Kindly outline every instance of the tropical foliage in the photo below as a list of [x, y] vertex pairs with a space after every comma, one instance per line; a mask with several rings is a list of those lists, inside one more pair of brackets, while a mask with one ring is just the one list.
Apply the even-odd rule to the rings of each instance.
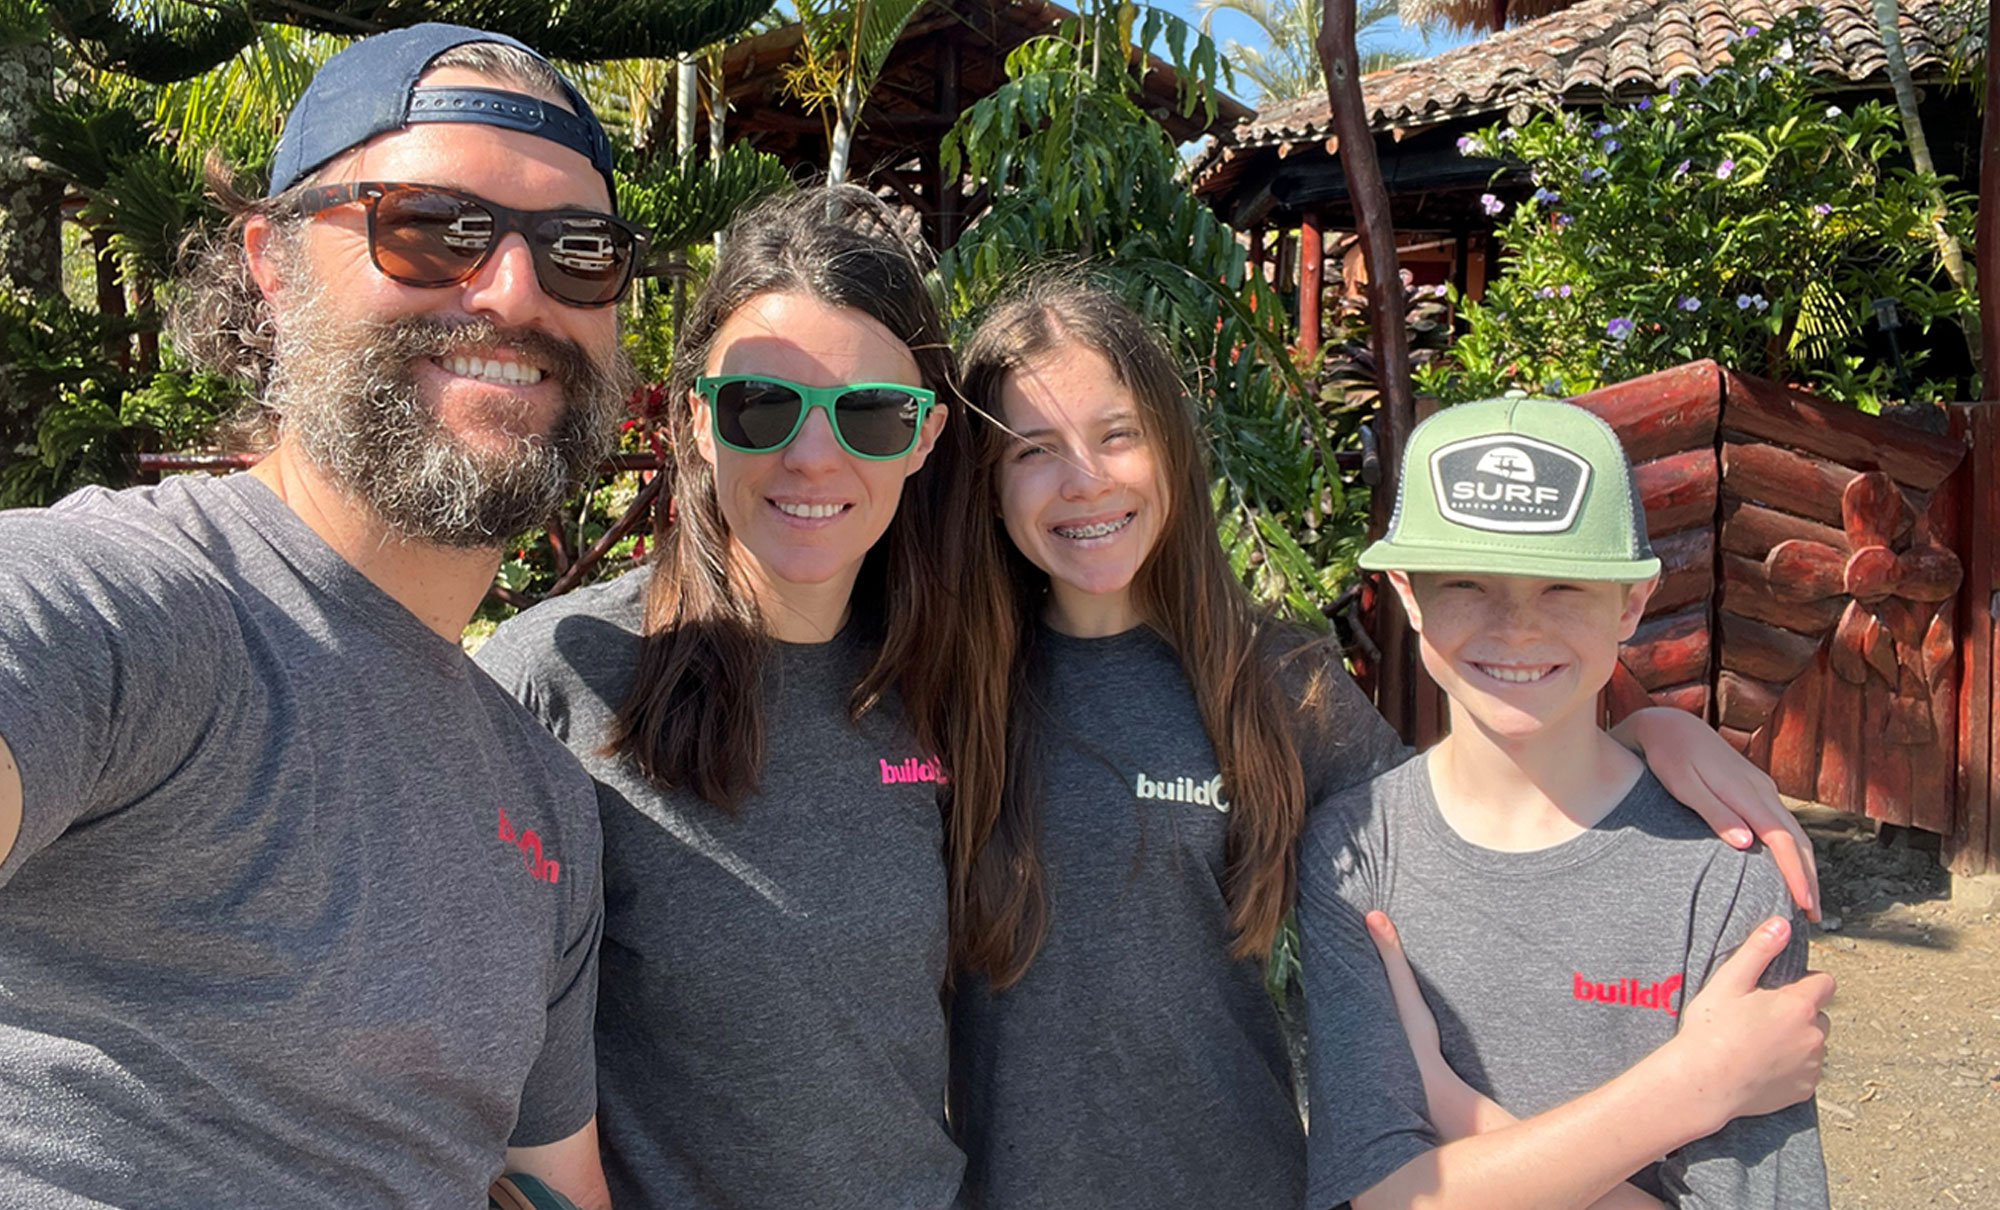
[[785, 88], [825, 117], [829, 155], [826, 178], [835, 184], [847, 180], [849, 156], [862, 108], [899, 37], [924, 0], [794, 0], [802, 35], [799, 57], [782, 71]]
[[[1200, 30], [1211, 35], [1216, 14], [1230, 11], [1251, 21], [1262, 35], [1265, 46], [1244, 45], [1231, 39], [1222, 43], [1225, 56], [1236, 74], [1255, 84], [1261, 104], [1326, 94], [1315, 43], [1321, 27], [1321, 0], [1196, 0], [1195, 8], [1201, 15]], [[1363, 72], [1379, 70], [1409, 58], [1409, 54], [1371, 46], [1400, 25], [1399, 0], [1357, 0], [1356, 35]]]
[[[1474, 398], [1517, 387], [1563, 395], [1703, 357], [1872, 408], [1885, 397], [1954, 398], [1958, 386], [1913, 378], [1903, 389], [1873, 319], [1873, 300], [1894, 300], [1903, 327], [1921, 330], [1954, 322], [1971, 301], [1942, 274], [1931, 227], [1936, 180], [1906, 169], [1895, 110], [1873, 101], [1848, 112], [1826, 103], [1809, 70], [1824, 37], [1809, 9], [1735, 43], [1733, 66], [1601, 114], [1544, 113], [1520, 127], [1492, 127], [1460, 141], [1464, 154], [1502, 157], [1525, 169], [1533, 195], [1511, 205], [1491, 193], [1483, 199], [1490, 213], [1507, 215], [1498, 232], [1509, 258], [1481, 302], [1460, 304], [1465, 329], [1448, 357], [1421, 376], [1422, 386], [1448, 399]], [[1946, 223], [1962, 240], [1969, 236], [1971, 205], [1966, 194], [1946, 192]]]
[[1334, 467], [1333, 450], [1353, 429], [1352, 414], [1341, 412], [1330, 427], [1290, 356], [1288, 320], [1276, 294], [1247, 265], [1243, 244], [1187, 187], [1173, 140], [1140, 106], [1134, 64], [1156, 47], [1181, 73], [1183, 112], [1213, 111], [1214, 89], [1225, 68], [1213, 41], [1178, 18], [1154, 9], [1094, 4], [1056, 35], [1026, 43], [1009, 57], [1007, 85], [964, 112], [942, 148], [946, 171], [962, 170], [990, 195], [990, 206], [942, 258], [940, 270], [956, 315], [968, 326], [1025, 265], [1054, 256], [1090, 264], [1152, 319], [1173, 346], [1212, 437], [1224, 534], [1240, 570], [1266, 596], [1315, 619], [1352, 566], [1358, 501], [1349, 497]]
[[[0, 471], [0, 506], [44, 503], [83, 483], [130, 483], [138, 452], [200, 446], [237, 401], [228, 383], [187, 375], [160, 344], [154, 294], [169, 289], [177, 251], [191, 231], [218, 218], [199, 187], [202, 159], [214, 148], [254, 179], [270, 158], [283, 117], [321, 63], [348, 39], [291, 25], [232, 25], [241, 11], [169, 1], [141, 6], [68, 0], [4, 0], [0, 26], [52, 41], [58, 64], [54, 90], [37, 101], [24, 119], [29, 142], [45, 173], [85, 201], [72, 220], [82, 233], [73, 296], [0, 298], [0, 341], [9, 393], [34, 401], [28, 445]], [[676, 155], [652, 136], [657, 115], [632, 100], [658, 97], [645, 85], [664, 71], [615, 60], [571, 69], [620, 141], [619, 192], [624, 211], [655, 229], [654, 251], [662, 256], [708, 239], [740, 205], [789, 183], [777, 161], [736, 146], [708, 159]], [[721, 0], [665, 5], [649, 0], [658, 13], [634, 34], [573, 20], [566, 35], [538, 34], [543, 43], [621, 55], [679, 28], [704, 37], [738, 28], [768, 4]], [[635, 292], [634, 313], [647, 317], [633, 351], [644, 368], [661, 369], [672, 337], [669, 293], [648, 282]], [[449, 2], [402, 14], [404, 20], [474, 16], [489, 29], [524, 20], [542, 30], [552, 19], [546, 10], [469, 13]], [[346, 4], [296, 14], [284, 4], [257, 4], [256, 11], [353, 30], [329, 14], [377, 20], [390, 11], [386, 5]], [[167, 64], [201, 60], [213, 65], [198, 74], [171, 71]], [[230, 52], [219, 61], [205, 55], [226, 43]]]

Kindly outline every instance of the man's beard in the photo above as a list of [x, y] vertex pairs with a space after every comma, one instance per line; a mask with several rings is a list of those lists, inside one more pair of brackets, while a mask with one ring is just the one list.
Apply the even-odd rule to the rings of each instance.
[[[459, 549], [498, 548], [513, 536], [548, 521], [570, 493], [593, 473], [611, 447], [615, 420], [624, 405], [632, 373], [621, 349], [600, 362], [575, 343], [529, 328], [506, 329], [481, 319], [440, 320], [412, 315], [381, 322], [342, 322], [329, 315], [320, 290], [287, 312], [278, 325], [273, 352], [274, 371], [265, 402], [313, 463], [405, 539]], [[420, 393], [413, 368], [416, 361], [499, 344], [511, 345], [561, 387], [564, 407], [547, 436], [485, 431], [483, 446], [470, 445], [447, 427]]]

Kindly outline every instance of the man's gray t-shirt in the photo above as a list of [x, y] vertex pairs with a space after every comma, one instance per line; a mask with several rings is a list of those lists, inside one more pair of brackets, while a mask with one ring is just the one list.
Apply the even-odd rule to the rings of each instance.
[[[1445, 1059], [1467, 1083], [1522, 1118], [1562, 1104], [1614, 1078], [1675, 1035], [1680, 1007], [1763, 920], [1775, 914], [1795, 917], [1791, 943], [1764, 974], [1767, 987], [1792, 982], [1805, 971], [1806, 937], [1778, 870], [1766, 851], [1732, 850], [1647, 773], [1598, 825], [1568, 842], [1534, 852], [1502, 853], [1466, 842], [1441, 817], [1421, 755], [1368, 785], [1336, 796], [1313, 812], [1301, 850], [1300, 919], [1309, 1028], [1312, 1117], [1309, 1208], [1326, 1210], [1367, 1189], [1436, 1143], [1415, 1066], [1363, 916], [1379, 908], [1394, 921], [1439, 1027]], [[1682, 1209], [1825, 1208], [1828, 1195], [1812, 1100], [1775, 1113], [1736, 1120], [1636, 1175], [1638, 1186]]]
[[[1034, 655], [1038, 699], [1020, 707], [1038, 711], [1039, 851], [1047, 877], [1050, 931], [1022, 979], [996, 994], [983, 977], [962, 976], [954, 1007], [953, 1110], [968, 1156], [967, 1201], [985, 1210], [1218, 1207], [1295, 1210], [1304, 1194], [1304, 1148], [1285, 1029], [1265, 988], [1262, 963], [1230, 956], [1234, 937], [1224, 890], [1227, 814], [1217, 761], [1189, 683], [1170, 645], [1144, 627], [1111, 637], [1083, 640], [1041, 629]], [[1404, 749], [1323, 646], [1293, 666], [1317, 659], [1328, 665], [1329, 700], [1317, 719], [1298, 727], [1309, 800], [1386, 768]]]
[[946, 1041], [940, 994], [947, 959], [946, 896], [935, 764], [919, 752], [893, 695], [852, 723], [846, 704], [872, 653], [847, 634], [825, 644], [773, 644], [765, 679], [766, 757], [758, 788], [730, 812], [686, 792], [664, 791], [602, 746], [633, 678], [649, 572], [642, 570], [537, 607], [501, 626], [477, 657], [579, 755], [596, 779], [606, 843], [606, 918], [598, 1025], [600, 1126], [609, 1185], [619, 1210], [782, 1207], [799, 1210], [939, 1210], [954, 1203], [964, 1164], [943, 1123]]
[[24, 782], [24, 830], [0, 870], [0, 1204], [41, 1207], [479, 1206], [508, 1146], [551, 1143], [584, 1127], [594, 1109], [591, 1033], [599, 920], [598, 835], [588, 779], [527, 713], [463, 655], [344, 561], [257, 479], [243, 475], [112, 493], [91, 488], [47, 510], [0, 513], [0, 728]]

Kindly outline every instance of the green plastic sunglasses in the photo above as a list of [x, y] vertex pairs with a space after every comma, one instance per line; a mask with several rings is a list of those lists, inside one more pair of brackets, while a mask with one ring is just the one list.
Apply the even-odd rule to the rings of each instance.
[[925, 416], [936, 399], [931, 390], [894, 383], [867, 383], [814, 387], [766, 375], [729, 375], [698, 377], [694, 388], [709, 402], [714, 435], [723, 444], [739, 452], [764, 453], [782, 449], [796, 437], [812, 408], [824, 410], [836, 439], [847, 452], [862, 459], [885, 460], [902, 457], [916, 448]]

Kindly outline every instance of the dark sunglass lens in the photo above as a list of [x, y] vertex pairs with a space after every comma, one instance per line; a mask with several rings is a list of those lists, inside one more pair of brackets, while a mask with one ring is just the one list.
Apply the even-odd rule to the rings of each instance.
[[491, 213], [470, 200], [434, 190], [397, 188], [382, 195], [375, 204], [372, 228], [372, 251], [378, 265], [388, 276], [408, 284], [424, 286], [447, 285], [464, 279], [483, 259], [494, 240], [495, 220]]
[[910, 392], [888, 388], [865, 388], [848, 391], [841, 395], [836, 406], [840, 431], [850, 448], [861, 454], [882, 457], [899, 455], [909, 450], [913, 444], [921, 408], [920, 400]]
[[595, 306], [614, 302], [626, 284], [635, 249], [635, 240], [628, 230], [602, 217], [585, 214], [548, 215], [537, 223], [532, 242], [538, 272], [544, 289], [556, 298], [580, 305]]
[[723, 384], [715, 390], [715, 407], [718, 429], [724, 441], [731, 445], [750, 450], [765, 451], [775, 449], [784, 444], [796, 426], [802, 404], [800, 394], [783, 384], [761, 381], [738, 381]]

